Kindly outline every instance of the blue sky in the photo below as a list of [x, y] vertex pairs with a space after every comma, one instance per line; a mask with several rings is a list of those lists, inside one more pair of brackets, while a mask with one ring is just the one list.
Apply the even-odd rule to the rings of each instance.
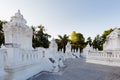
[[9, 21], [11, 16], [13, 16], [17, 11], [19, 8], [21, 11], [21, 12], [26, 20], [27, 20], [27, 24], [30, 26], [32, 25], [37, 26], [41, 24], [44, 25], [47, 30], [46, 32], [50, 34], [53, 37], [57, 38], [57, 35], [61, 35], [66, 34], [70, 35], [72, 31], [74, 31], [82, 33], [85, 37], [86, 38], [90, 36], [93, 38], [98, 34], [102, 34], [103, 31], [109, 29], [109, 28], [120, 27], [120, 0], [0, 0], [0, 20], [5, 20]]

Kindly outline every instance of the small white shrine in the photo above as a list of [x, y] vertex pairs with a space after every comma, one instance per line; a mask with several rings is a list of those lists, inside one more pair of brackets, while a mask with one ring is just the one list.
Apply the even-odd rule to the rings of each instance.
[[73, 58], [73, 56], [71, 50], [71, 45], [69, 41], [66, 46], [66, 51], [64, 55], [66, 58]]
[[23, 49], [30, 49], [31, 51], [32, 47], [32, 33], [33, 35], [32, 29], [28, 26], [26, 25], [27, 21], [25, 20], [23, 16], [20, 12], [20, 11], [19, 9], [17, 13], [15, 13], [15, 16], [12, 16], [10, 22], [6, 23], [3, 27], [5, 36], [5, 43], [6, 47], [14, 46], [15, 47], [19, 47]]
[[106, 41], [103, 46], [104, 51], [110, 51], [108, 50], [112, 51], [110, 50], [116, 51], [120, 50], [120, 30], [116, 28], [115, 27], [114, 31], [113, 31], [106, 37]]
[[69, 53], [71, 52], [71, 45], [69, 41], [66, 46], [66, 52]]
[[52, 51], [57, 51], [57, 44], [54, 38], [51, 40], [50, 46], [49, 44], [49, 49], [54, 50]]

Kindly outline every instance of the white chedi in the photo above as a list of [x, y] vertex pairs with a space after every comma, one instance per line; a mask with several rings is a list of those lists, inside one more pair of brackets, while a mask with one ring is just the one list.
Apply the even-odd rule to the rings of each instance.
[[49, 49], [57, 51], [57, 42], [56, 44], [54, 37], [51, 41], [49, 48]]
[[8, 46], [11, 47], [17, 47], [18, 48], [19, 47], [25, 49], [33, 49], [32, 46], [32, 37], [33, 33], [31, 28], [25, 24], [28, 22], [25, 20], [23, 16], [20, 12], [20, 10], [18, 10], [17, 14], [16, 12], [14, 16], [12, 16], [10, 21], [3, 25], [3, 28], [5, 36], [5, 44], [8, 48]]
[[89, 52], [93, 52], [94, 51], [93, 47], [88, 44], [87, 45], [83, 50], [83, 53], [81, 54], [84, 58], [85, 57], [87, 56]]
[[106, 37], [106, 41], [103, 46], [103, 50], [106, 51], [112, 50], [117, 51], [115, 50], [120, 50], [120, 30], [116, 28], [115, 27], [114, 31], [113, 31]]
[[71, 45], [69, 41], [66, 46], [66, 49], [65, 58], [74, 58], [74, 56], [72, 54], [71, 49]]
[[20, 12], [20, 11], [19, 9], [17, 13], [15, 13], [15, 16], [12, 16], [10, 22], [18, 26], [25, 27], [27, 28], [29, 26], [24, 25], [28, 22], [23, 18], [23, 16]]
[[83, 52], [88, 51], [94, 51], [93, 47], [88, 44], [83, 50]]
[[71, 45], [69, 41], [66, 46], [66, 52], [71, 52]]

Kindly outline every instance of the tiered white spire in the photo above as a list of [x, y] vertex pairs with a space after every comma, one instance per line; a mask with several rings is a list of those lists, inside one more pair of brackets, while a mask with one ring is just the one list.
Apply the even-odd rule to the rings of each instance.
[[55, 49], [57, 48], [57, 42], [56, 44], [54, 37], [51, 41], [50, 46], [50, 48]]
[[20, 11], [19, 9], [17, 13], [15, 13], [15, 16], [12, 16], [10, 22], [14, 24], [19, 26], [26, 27], [25, 25], [27, 22], [24, 18]]
[[69, 41], [66, 46], [66, 52], [71, 52], [71, 45]]
[[103, 49], [106, 50], [120, 50], [120, 30], [117, 28], [115, 28], [107, 37], [106, 41], [103, 46]]

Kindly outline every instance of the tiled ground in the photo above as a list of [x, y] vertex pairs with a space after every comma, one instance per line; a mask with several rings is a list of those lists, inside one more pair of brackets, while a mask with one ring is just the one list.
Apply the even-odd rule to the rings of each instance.
[[30, 79], [31, 80], [120, 80], [120, 67], [115, 67], [102, 65], [96, 64], [86, 63], [85, 60], [81, 59], [69, 59], [64, 62], [66, 66], [66, 68], [62, 69], [61, 70], [61, 71], [57, 73], [53, 73], [43, 72], [39, 74], [38, 74]]

